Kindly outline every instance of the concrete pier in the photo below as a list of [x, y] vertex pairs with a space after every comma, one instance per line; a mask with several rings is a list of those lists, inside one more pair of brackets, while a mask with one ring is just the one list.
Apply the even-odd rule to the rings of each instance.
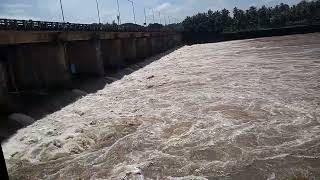
[[182, 35], [180, 34], [173, 34], [171, 38], [169, 38], [174, 40], [174, 42], [173, 47], [178, 46], [180, 46], [182, 43]]
[[152, 54], [157, 54], [162, 52], [163, 50], [163, 38], [161, 37], [156, 36], [158, 37], [152, 37], [151, 40], [151, 44]]
[[136, 51], [137, 57], [138, 58], [136, 59], [141, 60], [145, 58], [148, 57], [149, 53], [149, 49], [147, 41], [147, 37], [139, 37], [141, 38], [137, 38], [136, 43], [137, 49], [136, 47], [137, 53]]
[[131, 38], [126, 38], [121, 40], [121, 48], [122, 52], [121, 53], [123, 57], [123, 59], [126, 64], [129, 64], [135, 62], [137, 58], [137, 54], [139, 54], [135, 51], [137, 51], [136, 44], [136, 38], [129, 37]]
[[3, 64], [0, 60], [0, 114], [2, 111], [6, 111], [8, 101], [7, 103], [8, 98], [7, 100], [8, 96], [7, 98], [8, 93], [7, 88], [7, 77], [6, 72], [7, 72], [5, 67], [4, 62]]
[[106, 69], [115, 68], [120, 68], [124, 64], [124, 60], [122, 52], [121, 43], [121, 39], [112, 39], [110, 40], [102, 40], [101, 43], [101, 50], [104, 66]]
[[12, 47], [8, 52], [8, 62], [11, 68], [15, 81], [15, 85], [21, 90], [31, 89], [38, 88], [45, 88], [66, 87], [70, 82], [70, 77], [65, 51], [66, 51], [65, 47], [63, 43], [54, 42], [54, 43], [25, 44], [17, 46]]
[[101, 44], [100, 40], [92, 40], [88, 41], [73, 41], [66, 44], [67, 59], [69, 63], [72, 70], [70, 71], [76, 71], [74, 72], [70, 72], [77, 75], [92, 75], [103, 76], [104, 74], [104, 68], [102, 56], [101, 51]]
[[175, 47], [175, 39], [174, 41], [173, 37], [174, 36], [170, 37], [167, 38], [167, 42], [168, 48], [172, 48]]

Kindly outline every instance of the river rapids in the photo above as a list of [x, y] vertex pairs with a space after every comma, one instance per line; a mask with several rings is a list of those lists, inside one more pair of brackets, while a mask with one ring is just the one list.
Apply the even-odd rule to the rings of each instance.
[[111, 84], [107, 84], [102, 90], [88, 95], [52, 114], [19, 131], [2, 144], [10, 176], [13, 179], [129, 179], [177, 179], [181, 180], [198, 179], [235, 179], [252, 180], [263, 179], [267, 180], [280, 179], [320, 179], [320, 33], [263, 38], [215, 43], [188, 46], [184, 46]]

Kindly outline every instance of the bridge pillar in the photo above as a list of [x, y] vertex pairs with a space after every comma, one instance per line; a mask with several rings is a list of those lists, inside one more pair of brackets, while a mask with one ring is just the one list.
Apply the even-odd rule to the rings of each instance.
[[65, 46], [61, 43], [56, 42], [54, 43], [23, 44], [12, 47], [8, 53], [8, 62], [12, 75], [15, 80], [15, 85], [20, 90], [40, 88], [52, 88], [65, 87], [70, 85], [70, 74], [68, 70], [68, 66], [66, 61]]
[[137, 59], [140, 60], [147, 58], [149, 55], [149, 50], [150, 46], [148, 46], [148, 38], [144, 37], [139, 37], [141, 38], [137, 38], [136, 42], [137, 50], [136, 48], [137, 52]]
[[161, 46], [160, 44], [161, 49], [160, 47], [161, 52], [163, 52], [167, 50], [168, 49], [166, 44], [166, 40], [167, 36], [166, 38], [167, 35], [162, 35], [161, 37], [160, 35], [160, 40]]
[[7, 77], [6, 72], [7, 72], [5, 67], [4, 62], [3, 64], [0, 60], [0, 113], [7, 110], [8, 101], [8, 97], [7, 82]]
[[125, 39], [121, 39], [121, 47], [122, 51], [121, 53], [125, 62], [125, 63], [130, 64], [136, 61], [137, 57], [136, 43], [136, 39], [134, 38], [123, 38]]
[[72, 67], [71, 70], [72, 73], [82, 75], [92, 75], [103, 76], [104, 74], [104, 68], [103, 61], [101, 53], [101, 47], [100, 40], [90, 40], [88, 41], [75, 41], [67, 43], [67, 57], [69, 62]]
[[174, 35], [169, 35], [168, 40], [168, 48], [170, 49], [175, 47], [175, 44]]
[[146, 40], [146, 46], [147, 56], [150, 57], [153, 55], [152, 50], [152, 42], [151, 37], [147, 37]]
[[164, 37], [165, 39], [164, 40], [165, 46], [165, 50], [168, 50], [172, 48], [173, 47], [171, 47], [169, 42], [171, 38], [170, 34], [168, 34]]
[[101, 49], [104, 66], [105, 68], [110, 69], [115, 69], [120, 68], [124, 66], [124, 60], [122, 55], [121, 44], [121, 39], [111, 39], [109, 40], [101, 40]]
[[172, 38], [174, 42], [174, 46], [178, 46], [181, 45], [182, 41], [182, 36], [179, 34], [175, 34], [175, 36], [174, 34]]
[[163, 50], [163, 38], [158, 36], [157, 37], [153, 37], [151, 38], [152, 50], [152, 54], [154, 55], [162, 52]]

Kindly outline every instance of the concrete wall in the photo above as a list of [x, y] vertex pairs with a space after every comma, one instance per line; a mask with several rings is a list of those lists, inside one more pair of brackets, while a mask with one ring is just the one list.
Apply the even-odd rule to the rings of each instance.
[[95, 75], [100, 76], [104, 75], [104, 68], [102, 56], [101, 51], [101, 44], [100, 40], [92, 40], [88, 41], [75, 41], [66, 43], [67, 60], [70, 66], [74, 65], [74, 68], [75, 72], [70, 72], [78, 75]]
[[117, 69], [122, 67], [124, 63], [124, 59], [122, 51], [121, 39], [111, 39], [109, 40], [101, 40], [101, 50], [104, 66], [107, 69], [113, 69], [113, 68]]
[[285, 27], [280, 28], [266, 29], [250, 30], [237, 32], [227, 33], [223, 33], [217, 34], [209, 32], [187, 32], [183, 33], [183, 41], [188, 44], [210, 43], [217, 42], [235, 40], [247, 39], [265, 37], [279, 36], [297, 34], [302, 34], [320, 32], [320, 24], [314, 24], [312, 25], [301, 25]]
[[15, 80], [15, 85], [21, 90], [31, 89], [38, 88], [47, 88], [64, 87], [70, 83], [70, 74], [68, 69], [68, 65], [65, 56], [65, 46], [61, 43], [41, 43], [37, 44], [28, 44], [18, 45], [10, 48], [8, 52], [8, 62]]
[[0, 61], [0, 112], [5, 111], [6, 111], [8, 97], [6, 96], [8, 96], [7, 87], [7, 78], [5, 64]]
[[172, 38], [169, 38], [174, 40], [174, 42], [173, 46], [175, 47], [176, 46], [180, 46], [182, 44], [182, 40], [183, 38], [181, 34], [176, 34], [172, 35]]
[[140, 37], [142, 38], [137, 38], [136, 41], [136, 49], [137, 59], [138, 61], [146, 58], [152, 53], [148, 52], [150, 51], [150, 47], [148, 45], [148, 38], [146, 37]]
[[[59, 33], [55, 32], [35, 32], [31, 33], [27, 32], [0, 32], [0, 62], [6, 62], [6, 65], [0, 64], [0, 105], [6, 103], [7, 89], [15, 91], [25, 91], [37, 89], [46, 89], [58, 87], [68, 87], [71, 85], [73, 76], [85, 76], [90, 75], [103, 76], [106, 72], [121, 68], [129, 64], [136, 62], [174, 47], [181, 42], [181, 36], [175, 33], [161, 32], [154, 32], [115, 33], [101, 32], [97, 33], [79, 32], [63, 32]], [[7, 78], [9, 81], [3, 79], [5, 72], [7, 72]]]
[[122, 57], [124, 61], [125, 64], [131, 64], [135, 62], [137, 58], [137, 54], [139, 55], [139, 53], [137, 53], [136, 43], [137, 42], [136, 38], [124, 38], [126, 39], [121, 39], [121, 51]]
[[152, 37], [151, 40], [151, 50], [153, 55], [156, 54], [160, 53], [162, 49], [161, 45], [162, 46], [161, 38], [159, 37]]

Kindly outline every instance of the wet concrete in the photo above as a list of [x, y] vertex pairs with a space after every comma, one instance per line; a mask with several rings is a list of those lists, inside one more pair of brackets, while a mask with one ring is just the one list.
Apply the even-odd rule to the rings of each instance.
[[90, 94], [23, 129], [3, 144], [3, 148], [11, 179], [100, 179], [247, 179], [290, 179], [301, 178], [318, 179], [320, 175], [320, 53], [320, 33], [312, 34], [265, 38], [188, 46], [183, 47], [135, 72], [105, 87], [99, 91]]

